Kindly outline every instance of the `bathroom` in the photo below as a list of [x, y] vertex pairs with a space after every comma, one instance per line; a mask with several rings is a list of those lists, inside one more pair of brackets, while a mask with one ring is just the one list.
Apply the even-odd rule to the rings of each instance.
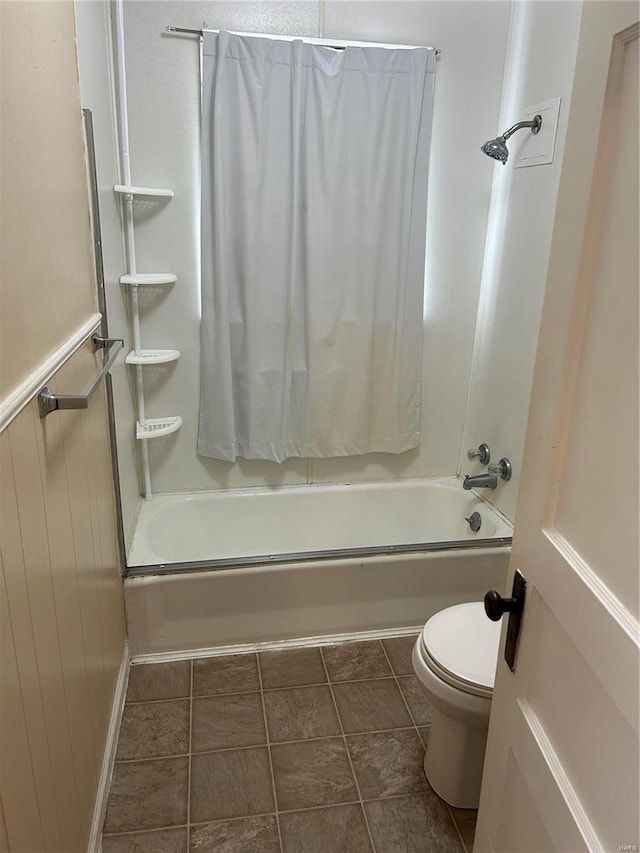
[[[481, 602], [488, 589], [511, 593], [510, 547], [522, 477], [534, 462], [524, 451], [543, 304], [558, 226], [556, 211], [570, 165], [565, 162], [573, 103], [586, 114], [584, 56], [593, 61], [592, 33], [603, 27], [624, 33], [638, 16], [633, 3], [591, 4], [568, 2], [313, 0], [302, 2], [108, 2], [42, 3], [8, 14], [2, 40], [28, 32], [32, 54], [45, 57], [46, 82], [8, 52], [26, 82], [10, 103], [35, 103], [11, 139], [50, 139], [79, 206], [83, 152], [94, 148], [105, 303], [96, 309], [95, 292], [77, 296], [96, 276], [85, 246], [77, 248], [65, 227], [88, 230], [82, 217], [59, 223], [43, 242], [64, 278], [67, 254], [75, 263], [75, 291], [59, 282], [32, 317], [43, 261], [15, 235], [14, 275], [34, 284], [29, 299], [9, 291], [3, 387], [26, 409], [8, 429], [3, 513], [9, 633], [21, 711], [7, 707], [15, 742], [6, 744], [13, 767], [30, 766], [14, 789], [1, 785], [8, 850], [98, 850], [106, 811], [103, 850], [316, 850], [405, 850], [471, 850], [478, 802], [444, 803], [420, 774], [432, 721], [410, 652], [428, 619], [457, 605]], [[436, 48], [427, 200], [420, 441], [413, 450], [326, 458], [221, 461], [197, 454], [200, 369], [200, 29]], [[109, 314], [102, 333], [132, 348], [136, 312], [144, 347], [176, 349], [180, 357], [139, 367], [120, 354], [111, 367], [112, 447], [108, 445], [104, 399], [82, 413], [53, 413], [20, 429], [33, 403], [20, 389], [34, 370], [95, 310]], [[209, 810], [198, 798], [195, 766], [234, 747], [284, 756], [291, 743], [327, 744], [341, 738], [346, 744], [345, 791], [323, 800], [278, 788], [287, 771], [270, 769], [275, 794], [246, 813]], [[122, 817], [108, 803], [110, 780], [150, 758], [135, 751], [147, 728], [163, 728], [150, 706], [188, 716], [185, 745], [154, 746], [156, 764], [189, 765], [186, 809], [192, 818], [143, 818], [145, 790], [116, 792]], [[61, 189], [42, 150], [20, 152], [16, 175], [46, 197], [43, 208], [52, 215]], [[525, 127], [509, 141], [509, 161], [503, 166], [482, 155], [481, 144], [530, 115], [543, 113], [537, 160], [525, 162], [533, 134]], [[243, 739], [212, 747], [203, 720], [228, 702], [226, 714], [248, 715]], [[173, 196], [136, 198], [132, 203], [136, 268], [126, 250], [126, 200], [112, 188], [116, 185], [171, 188]], [[51, 384], [59, 393], [83, 384], [96, 357], [82, 347]], [[412, 765], [410, 780], [375, 781], [363, 744], [378, 737], [378, 762]], [[72, 120], [55, 140], [55, 106], [64, 96], [69, 117], [79, 105], [91, 113], [85, 143]], [[140, 393], [150, 419], [174, 418], [175, 432], [137, 442]], [[123, 69], [115, 66], [122, 39], [131, 175], [120, 171]], [[508, 458], [510, 478], [495, 474], [490, 488], [464, 489], [464, 475], [479, 476]], [[119, 280], [138, 270], [170, 273], [176, 280], [131, 288]], [[312, 734], [288, 731], [286, 704], [297, 696]], [[604, 96], [611, 46], [601, 48], [590, 85]], [[392, 716], [363, 726], [348, 717], [370, 705]], [[626, 587], [609, 584], [631, 615], [637, 590], [627, 576]], [[34, 220], [16, 180], [8, 183], [25, 222]], [[488, 833], [475, 849], [518, 849]], [[116, 459], [117, 511], [110, 504], [111, 460]], [[228, 698], [247, 695], [264, 703], [250, 711]], [[227, 676], [225, 660], [238, 682], [227, 689], [209, 685]], [[128, 747], [117, 744], [120, 719], [129, 720]], [[584, 136], [597, 140], [602, 103]], [[584, 799], [597, 840], [607, 836]], [[332, 826], [312, 821], [329, 812], [342, 815]], [[467, 457], [486, 442], [491, 460]], [[24, 618], [38, 623], [32, 639], [20, 626]], [[65, 468], [47, 461], [63, 445]], [[394, 820], [415, 827], [393, 837]], [[547, 826], [548, 850], [562, 848]], [[18, 329], [27, 339], [18, 363]], [[58, 663], [48, 658], [48, 646], [60, 649]], [[225, 800], [213, 781], [209, 799]], [[637, 844], [630, 831], [615, 844]], [[29, 474], [32, 457], [40, 460], [40, 472]], [[52, 372], [38, 373], [37, 392]], [[480, 513], [479, 530], [465, 519]], [[633, 794], [624, 823], [633, 820]], [[91, 584], [80, 568], [92, 565]], [[77, 457], [71, 442], [85, 442]]]

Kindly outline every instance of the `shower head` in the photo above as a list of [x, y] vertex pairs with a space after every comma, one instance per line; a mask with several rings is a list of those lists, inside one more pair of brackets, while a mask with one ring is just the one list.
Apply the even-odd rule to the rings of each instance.
[[506, 145], [506, 141], [504, 136], [500, 136], [483, 144], [481, 148], [482, 152], [491, 158], [499, 161], [505, 164], [509, 155], [508, 149]]
[[491, 158], [497, 160], [505, 165], [509, 156], [509, 152], [505, 142], [518, 130], [524, 128], [530, 128], [533, 134], [537, 134], [542, 126], [542, 116], [536, 115], [533, 120], [520, 122], [513, 126], [502, 135], [486, 142], [481, 147], [481, 151]]

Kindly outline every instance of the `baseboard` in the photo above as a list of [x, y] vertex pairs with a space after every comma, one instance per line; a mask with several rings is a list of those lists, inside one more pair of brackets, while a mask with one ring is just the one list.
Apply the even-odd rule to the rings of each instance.
[[102, 832], [109, 790], [113, 769], [120, 725], [125, 700], [128, 678], [130, 659], [128, 645], [125, 641], [125, 643], [115, 688], [100, 775], [96, 795], [94, 810], [89, 839], [87, 853], [100, 853]]
[[272, 650], [276, 650], [342, 643], [347, 642], [373, 640], [411, 635], [415, 635], [421, 631], [424, 625], [416, 626], [345, 633], [296, 638], [283, 640], [218, 646], [207, 648], [189, 649], [160, 653], [133, 655], [131, 659], [131, 664], [156, 663], [187, 659]]

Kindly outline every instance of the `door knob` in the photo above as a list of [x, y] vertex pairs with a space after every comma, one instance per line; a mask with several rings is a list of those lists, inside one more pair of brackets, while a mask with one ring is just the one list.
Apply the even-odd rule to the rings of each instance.
[[501, 596], [496, 590], [489, 590], [484, 597], [484, 606], [486, 614], [491, 621], [499, 621], [505, 612], [517, 612], [521, 610], [522, 604], [521, 599], [510, 597], [509, 598]]
[[510, 613], [506, 636], [504, 657], [511, 671], [515, 671], [515, 658], [525, 601], [526, 587], [526, 581], [520, 570], [515, 570], [512, 592], [512, 597], [503, 597], [495, 590], [488, 591], [484, 598], [484, 606], [486, 614], [491, 621], [499, 621], [502, 615], [506, 612]]

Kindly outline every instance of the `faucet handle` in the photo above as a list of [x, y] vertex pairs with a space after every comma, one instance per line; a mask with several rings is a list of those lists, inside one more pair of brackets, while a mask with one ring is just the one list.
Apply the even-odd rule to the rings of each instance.
[[493, 463], [488, 465], [488, 471], [499, 476], [502, 479], [506, 481], [510, 480], [512, 475], [512, 466], [510, 460], [503, 456], [498, 463]]
[[477, 449], [469, 449], [467, 452], [467, 456], [468, 460], [473, 461], [477, 460], [482, 464], [488, 464], [490, 460], [490, 447], [485, 443], [481, 443]]

